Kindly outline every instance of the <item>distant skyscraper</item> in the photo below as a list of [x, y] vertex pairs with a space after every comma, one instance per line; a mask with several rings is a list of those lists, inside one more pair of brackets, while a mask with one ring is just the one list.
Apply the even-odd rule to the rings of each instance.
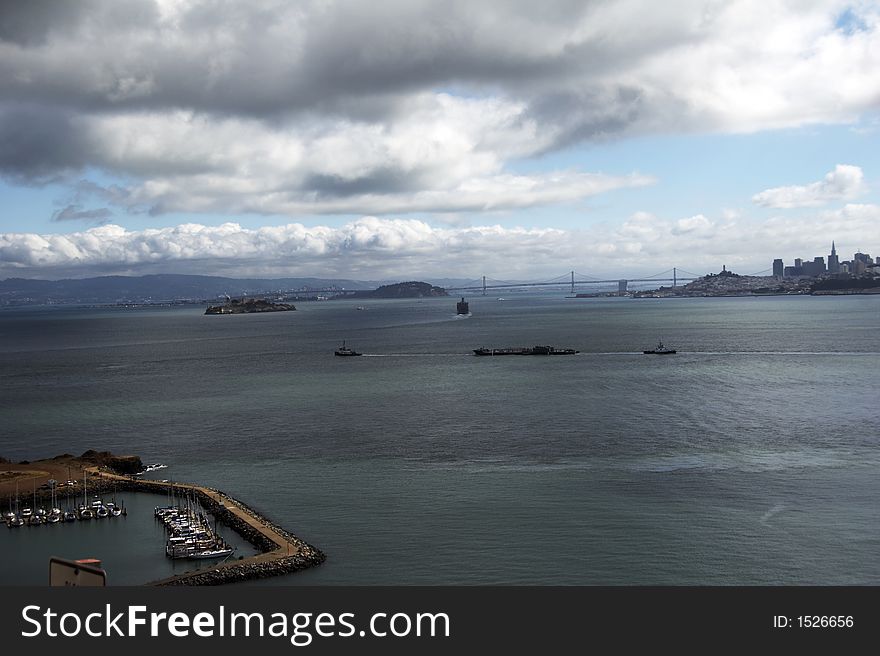
[[821, 275], [826, 272], [824, 257], [819, 256], [814, 258], [813, 262], [804, 262], [802, 266], [802, 271], [803, 275], [814, 277]]
[[778, 277], [782, 277], [784, 273], [784, 264], [782, 259], [775, 259], [773, 262], [773, 276]]
[[794, 264], [795, 268], [800, 268], [803, 266], [803, 262], [801, 258], [797, 258], [794, 260]]
[[833, 274], [840, 272], [840, 268], [838, 256], [837, 257], [834, 240], [833, 242], [830, 255], [828, 257], [828, 272]]

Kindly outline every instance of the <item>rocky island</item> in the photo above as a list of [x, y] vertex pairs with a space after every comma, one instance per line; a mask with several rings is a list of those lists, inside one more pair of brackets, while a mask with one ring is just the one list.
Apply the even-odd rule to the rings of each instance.
[[430, 284], [425, 282], [410, 281], [406, 282], [380, 286], [375, 290], [356, 291], [346, 297], [349, 298], [411, 298], [434, 297], [449, 296], [445, 289]]
[[208, 315], [233, 314], [292, 311], [297, 309], [294, 305], [285, 303], [276, 303], [263, 299], [228, 299], [225, 304], [216, 306], [209, 306], [204, 313]]

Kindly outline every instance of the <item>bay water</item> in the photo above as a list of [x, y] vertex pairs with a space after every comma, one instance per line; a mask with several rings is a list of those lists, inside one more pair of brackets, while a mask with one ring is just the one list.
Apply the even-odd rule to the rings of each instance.
[[[880, 584], [880, 296], [666, 299], [571, 299], [551, 292], [468, 298], [471, 316], [455, 316], [455, 298], [298, 302], [296, 312], [205, 317], [203, 307], [135, 308], [40, 307], [0, 310], [0, 456], [16, 461], [98, 449], [170, 465], [153, 476], [219, 487], [327, 553], [321, 567], [257, 584], [670, 584]], [[130, 500], [127, 523], [0, 531], [1, 584], [45, 584], [47, 554], [90, 549], [108, 555], [111, 583], [141, 583], [170, 573], [152, 515], [153, 497]], [[580, 349], [573, 357], [474, 357], [472, 348], [540, 345]], [[643, 356], [659, 339], [679, 352], [673, 356]], [[364, 357], [333, 357], [343, 340]]]

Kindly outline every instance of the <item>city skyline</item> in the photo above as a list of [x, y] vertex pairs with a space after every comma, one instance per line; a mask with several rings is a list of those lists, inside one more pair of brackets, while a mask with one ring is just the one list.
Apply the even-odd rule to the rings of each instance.
[[49, 278], [177, 273], [248, 277], [318, 276], [370, 280], [431, 277], [541, 279], [572, 269], [598, 277], [649, 275], [675, 267], [702, 273], [726, 268], [747, 274], [765, 271], [780, 253], [826, 253], [830, 234], [843, 252], [880, 252], [880, 169], [874, 144], [880, 124], [880, 10], [872, 3], [827, 1], [795, 6], [782, 2], [682, 2], [661, 7], [635, 0], [606, 3], [553, 2], [537, 10], [507, 3], [407, 2], [298, 4], [136, 0], [120, 11], [103, 3], [23, 3], [4, 8], [0, 56], [0, 277]]
[[845, 274], [860, 275], [865, 273], [868, 267], [880, 266], [880, 255], [873, 259], [869, 253], [855, 252], [850, 260], [841, 261], [837, 251], [835, 241], [832, 240], [831, 250], [827, 258], [827, 264], [824, 256], [814, 256], [811, 260], [807, 258], [794, 258], [793, 265], [786, 266], [783, 258], [775, 258], [772, 265], [773, 277], [788, 277], [805, 276], [814, 277], [824, 274]]

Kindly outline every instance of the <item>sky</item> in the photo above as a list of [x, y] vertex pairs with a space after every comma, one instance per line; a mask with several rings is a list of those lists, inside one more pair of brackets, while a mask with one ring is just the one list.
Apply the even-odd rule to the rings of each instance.
[[797, 0], [566, 0], [535, 2], [500, 0], [323, 0], [242, 2], [229, 0], [0, 1], [0, 277], [59, 279], [122, 274], [185, 273], [242, 277], [316, 276], [368, 280], [452, 278], [538, 281], [568, 274], [612, 278], [647, 276], [676, 267], [699, 275], [726, 267], [741, 274], [768, 273], [773, 260], [827, 256], [833, 239], [842, 261], [857, 251], [880, 255], [880, 8], [875, 1]]

